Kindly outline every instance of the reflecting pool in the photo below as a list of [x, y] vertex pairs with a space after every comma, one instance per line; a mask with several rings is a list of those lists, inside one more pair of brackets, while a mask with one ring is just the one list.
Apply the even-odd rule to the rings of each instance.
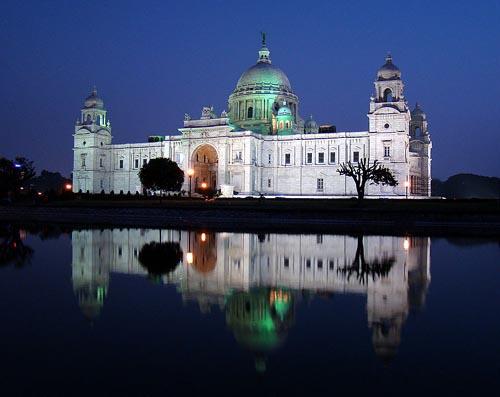
[[271, 395], [292, 394], [370, 393], [384, 395], [446, 392], [460, 395], [500, 386], [500, 252], [498, 240], [451, 239], [414, 236], [249, 234], [159, 229], [82, 229], [3, 225], [0, 229], [0, 304], [3, 322], [0, 328], [2, 380], [0, 384], [8, 395], [70, 395], [257, 394]]

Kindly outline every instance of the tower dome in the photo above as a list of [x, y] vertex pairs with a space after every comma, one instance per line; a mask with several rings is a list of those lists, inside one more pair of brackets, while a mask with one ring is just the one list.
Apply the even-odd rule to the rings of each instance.
[[423, 111], [418, 103], [416, 103], [414, 108], [411, 112], [411, 118], [414, 120], [418, 120], [416, 119], [422, 120], [426, 120], [426, 115], [424, 111]]
[[394, 65], [392, 61], [392, 57], [389, 53], [385, 60], [386, 60], [385, 64], [379, 68], [378, 72], [377, 73], [377, 79], [380, 80], [399, 80], [401, 77], [401, 73], [399, 69], [396, 65]]
[[289, 107], [284, 104], [279, 108], [277, 115], [280, 116], [291, 116], [292, 114], [292, 113]]
[[104, 104], [102, 99], [97, 95], [97, 90], [95, 86], [94, 88], [89, 96], [85, 99], [84, 106], [86, 108], [91, 108], [102, 109], [104, 108]]
[[319, 128], [316, 122], [311, 115], [309, 119], [304, 123], [304, 129], [305, 133], [317, 133], [319, 130]]

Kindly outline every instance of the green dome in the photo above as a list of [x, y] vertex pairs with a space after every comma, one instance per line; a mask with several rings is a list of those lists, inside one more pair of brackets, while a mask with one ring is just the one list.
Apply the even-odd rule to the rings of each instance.
[[259, 89], [268, 89], [284, 91], [292, 91], [291, 85], [288, 78], [282, 70], [267, 62], [259, 62], [251, 67], [241, 75], [234, 92]]
[[285, 105], [283, 105], [283, 106], [279, 108], [277, 116], [292, 116], [292, 112], [291, 112], [290, 108]]

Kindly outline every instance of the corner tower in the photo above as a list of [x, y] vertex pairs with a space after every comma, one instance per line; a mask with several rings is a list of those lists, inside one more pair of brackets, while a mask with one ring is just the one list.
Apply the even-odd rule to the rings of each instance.
[[236, 128], [245, 129], [264, 134], [277, 134], [277, 120], [278, 112], [284, 101], [291, 110], [294, 124], [297, 124], [303, 128], [303, 124], [298, 114], [298, 98], [293, 91], [289, 79], [283, 71], [272, 64], [269, 50], [266, 45], [265, 33], [262, 33], [262, 45], [258, 53], [257, 63], [242, 74], [235, 89], [228, 99], [228, 110], [230, 121]]
[[111, 127], [103, 101], [97, 94], [96, 88], [94, 88], [90, 95], [85, 99], [80, 118], [75, 122], [74, 145], [73, 186], [74, 193], [79, 191], [95, 193], [103, 191], [109, 192], [109, 178], [106, 178], [106, 174], [111, 168], [110, 146], [112, 140]]
[[370, 104], [368, 116], [369, 120], [369, 132], [398, 132], [408, 134], [409, 130], [410, 113], [403, 93], [404, 85], [401, 79], [401, 72], [397, 66], [393, 63], [392, 56], [388, 54], [384, 65], [380, 67], [377, 73], [377, 77], [374, 83], [375, 87], [375, 93], [370, 99]]

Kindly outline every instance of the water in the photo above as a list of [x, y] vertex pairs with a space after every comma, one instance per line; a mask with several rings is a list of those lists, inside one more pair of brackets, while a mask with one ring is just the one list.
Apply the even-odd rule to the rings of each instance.
[[0, 287], [1, 389], [4, 395], [170, 395], [198, 393], [224, 395], [340, 394], [409, 395], [443, 392], [463, 395], [500, 387], [500, 253], [498, 241], [398, 236], [248, 234], [139, 229], [87, 230], [18, 228], [5, 225], [1, 228]]

